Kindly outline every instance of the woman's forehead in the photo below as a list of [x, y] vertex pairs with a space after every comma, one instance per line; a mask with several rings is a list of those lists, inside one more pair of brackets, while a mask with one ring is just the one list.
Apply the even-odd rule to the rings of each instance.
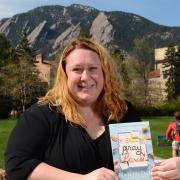
[[67, 58], [66, 56], [66, 61], [67, 63], [71, 61], [71, 62], [74, 61], [72, 62], [85, 61], [89, 61], [90, 63], [90, 61], [95, 63], [96, 62], [98, 64], [100, 64], [100, 58], [98, 54], [91, 50], [87, 49], [76, 49], [74, 50], [68, 54]]

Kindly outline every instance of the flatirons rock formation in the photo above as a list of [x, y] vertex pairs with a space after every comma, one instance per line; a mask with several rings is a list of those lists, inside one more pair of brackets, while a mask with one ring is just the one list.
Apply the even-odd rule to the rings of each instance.
[[120, 48], [128, 52], [132, 47], [134, 39], [138, 38], [142, 38], [149, 42], [152, 47], [155, 48], [166, 46], [171, 42], [176, 42], [174, 43], [180, 44], [180, 27], [170, 27], [159, 25], [148, 20], [140, 16], [133, 14], [118, 11], [114, 11], [110, 12], [100, 11], [94, 8], [75, 4], [67, 7], [61, 6], [45, 6], [36, 8], [25, 13], [15, 15], [10, 18], [2, 19], [0, 22], [0, 33], [4, 33], [7, 38], [15, 45], [19, 42], [20, 35], [23, 28], [26, 28], [28, 33], [28, 37], [32, 47], [46, 55], [48, 58], [55, 54], [58, 50], [63, 48], [68, 42], [80, 36], [81, 32], [87, 34], [91, 36], [91, 38], [101, 43], [109, 48], [114, 48], [112, 47]]

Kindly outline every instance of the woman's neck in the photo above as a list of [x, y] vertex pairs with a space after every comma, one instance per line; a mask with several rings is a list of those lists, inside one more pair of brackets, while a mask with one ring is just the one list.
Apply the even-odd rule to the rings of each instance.
[[97, 113], [92, 107], [79, 107], [79, 110], [83, 118], [85, 119], [86, 123], [86, 130], [88, 134], [89, 134], [92, 139], [96, 139], [98, 137], [105, 131], [105, 127], [104, 122], [102, 116]]
[[88, 124], [89, 120], [91, 122], [94, 120], [98, 121], [97, 120], [97, 119], [101, 119], [101, 116], [92, 108], [94, 107], [88, 106], [84, 106], [86, 107], [80, 106], [78, 108], [80, 113], [84, 119], [85, 119]]

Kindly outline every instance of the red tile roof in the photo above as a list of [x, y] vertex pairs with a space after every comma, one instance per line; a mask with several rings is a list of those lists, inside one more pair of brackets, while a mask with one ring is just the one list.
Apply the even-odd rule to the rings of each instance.
[[151, 71], [149, 74], [149, 78], [159, 78], [161, 76], [160, 71], [160, 69], [158, 69]]

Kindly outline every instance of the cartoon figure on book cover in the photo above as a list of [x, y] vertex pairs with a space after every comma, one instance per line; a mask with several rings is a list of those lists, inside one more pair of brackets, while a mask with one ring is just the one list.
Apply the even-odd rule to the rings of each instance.
[[154, 161], [153, 160], [153, 154], [151, 138], [149, 124], [148, 122], [139, 122], [137, 123], [127, 123], [112, 125], [109, 126], [110, 129], [111, 141], [113, 156], [113, 160], [118, 160], [119, 174], [120, 178], [123, 180], [135, 180], [141, 178], [148, 180], [151, 179], [150, 171]]

